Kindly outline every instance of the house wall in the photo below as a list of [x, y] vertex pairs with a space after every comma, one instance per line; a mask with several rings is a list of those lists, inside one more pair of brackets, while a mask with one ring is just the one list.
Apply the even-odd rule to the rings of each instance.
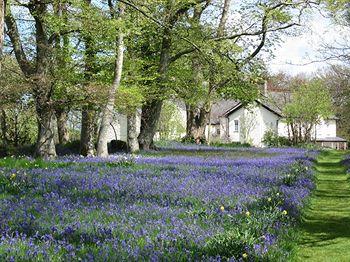
[[206, 125], [205, 132], [205, 136], [208, 141], [209, 133], [210, 130], [211, 138], [210, 136], [211, 141], [216, 141], [220, 140], [220, 135], [221, 131], [220, 124], [212, 124], [209, 126], [210, 125]]
[[331, 137], [335, 137], [337, 136], [336, 127], [336, 120], [332, 119], [328, 120], [321, 120], [321, 123], [317, 125], [312, 135], [318, 139], [321, 138]]
[[[115, 112], [113, 116], [113, 120], [112, 124], [114, 128], [114, 129], [110, 126], [108, 134], [108, 143], [112, 140], [116, 140], [115, 132], [117, 136], [117, 140], [121, 140], [127, 142], [127, 120], [126, 115], [116, 112]], [[186, 108], [184, 102], [183, 102], [179, 100], [170, 100], [170, 102], [174, 103], [176, 106], [177, 112], [175, 113], [179, 116], [180, 124], [185, 127], [186, 127]], [[137, 126], [138, 133], [140, 132], [141, 118], [141, 112], [139, 109], [138, 113], [138, 117]], [[173, 133], [172, 136], [173, 139], [185, 136], [186, 135], [185, 131], [184, 133]], [[160, 137], [159, 134], [160, 133], [156, 132], [154, 139], [159, 141]]]
[[[229, 122], [229, 140], [233, 142], [239, 142], [243, 143], [246, 142], [250, 143], [255, 146], [263, 146], [262, 140], [265, 133], [270, 130], [277, 132], [278, 124], [279, 116], [273, 113], [260, 105], [257, 105], [248, 109], [244, 108], [240, 108], [228, 116]], [[234, 123], [235, 119], [239, 121], [239, 128], [238, 132], [234, 132]]]
[[[311, 132], [313, 140], [314, 138], [319, 139], [329, 137], [335, 137], [337, 136], [336, 127], [336, 120], [333, 119], [325, 120], [322, 119], [319, 124], [316, 125]], [[288, 128], [286, 123], [282, 120], [279, 123], [278, 130], [278, 134], [281, 136], [288, 137]]]
[[[112, 126], [110, 126], [108, 134], [108, 143], [112, 140], [121, 140], [127, 142], [127, 119], [126, 115], [116, 112], [115, 112], [113, 116], [113, 119]], [[137, 128], [139, 134], [140, 131], [140, 111], [138, 115]]]

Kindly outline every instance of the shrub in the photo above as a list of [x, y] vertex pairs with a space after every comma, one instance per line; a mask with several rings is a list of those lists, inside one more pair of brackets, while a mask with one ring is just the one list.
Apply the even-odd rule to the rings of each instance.
[[263, 137], [263, 143], [267, 146], [274, 147], [287, 146], [291, 146], [292, 144], [290, 140], [288, 138], [280, 136], [275, 132], [271, 130], [270, 130], [266, 132]]
[[250, 147], [252, 146], [248, 143], [235, 142], [223, 143], [219, 142], [215, 142], [210, 144], [213, 146], [220, 147]]

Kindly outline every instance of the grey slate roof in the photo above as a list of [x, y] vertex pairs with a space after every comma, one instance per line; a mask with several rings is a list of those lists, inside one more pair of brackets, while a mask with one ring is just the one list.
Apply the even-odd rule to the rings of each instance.
[[347, 142], [347, 140], [343, 138], [339, 137], [326, 137], [324, 138], [320, 138], [316, 139], [316, 141], [321, 142]]
[[231, 100], [221, 100], [213, 104], [211, 111], [211, 116], [210, 123], [215, 125], [220, 123], [220, 117], [226, 112], [240, 103], [239, 101]]
[[[230, 100], [221, 100], [212, 105], [211, 116], [210, 123], [214, 125], [220, 123], [220, 117], [226, 117], [235, 111], [243, 106], [241, 102], [240, 101]], [[256, 102], [263, 106], [263, 107], [276, 114], [280, 116], [282, 116], [280, 110], [276, 107], [266, 101], [263, 101], [261, 98], [260, 100], [256, 100]]]

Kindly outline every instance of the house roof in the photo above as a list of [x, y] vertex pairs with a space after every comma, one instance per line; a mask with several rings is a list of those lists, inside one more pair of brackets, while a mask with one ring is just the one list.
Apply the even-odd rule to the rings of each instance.
[[319, 138], [315, 140], [318, 142], [347, 142], [347, 140], [343, 138], [339, 137], [327, 137], [323, 138]]
[[[271, 104], [268, 103], [268, 102], [260, 100], [255, 100], [256, 104], [257, 103], [269, 111], [279, 116], [280, 117], [282, 117], [282, 115], [279, 109], [275, 107]], [[238, 103], [228, 110], [221, 115], [226, 117], [228, 116], [240, 108], [244, 106], [243, 105], [241, 102], [238, 102]]]
[[211, 111], [210, 123], [214, 125], [219, 124], [220, 122], [220, 117], [227, 111], [239, 104], [241, 103], [239, 101], [231, 100], [221, 100], [213, 104]]

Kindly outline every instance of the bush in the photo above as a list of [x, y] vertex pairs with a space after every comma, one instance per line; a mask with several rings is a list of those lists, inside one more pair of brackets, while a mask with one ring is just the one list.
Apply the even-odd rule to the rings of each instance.
[[263, 143], [267, 146], [274, 147], [287, 146], [291, 146], [292, 144], [290, 140], [288, 138], [280, 136], [275, 132], [271, 130], [268, 130], [264, 135], [263, 139]]
[[23, 145], [16, 147], [12, 145], [7, 145], [9, 146], [0, 146], [0, 157], [17, 156], [32, 156], [35, 150], [35, 145]]
[[199, 144], [206, 144], [206, 139], [204, 138], [200, 138], [199, 141], [195, 141], [197, 140], [192, 136], [186, 136], [182, 138], [181, 141], [183, 143], [193, 143], [193, 144], [197, 142], [199, 142]]
[[218, 142], [214, 142], [210, 144], [213, 146], [220, 147], [250, 147], [252, 146], [248, 143], [234, 142], [224, 143]]
[[66, 155], [75, 155], [79, 154], [80, 150], [80, 140], [73, 140], [75, 141], [70, 141], [63, 145], [59, 145], [61, 144], [56, 145], [56, 150], [57, 154], [61, 156]]

